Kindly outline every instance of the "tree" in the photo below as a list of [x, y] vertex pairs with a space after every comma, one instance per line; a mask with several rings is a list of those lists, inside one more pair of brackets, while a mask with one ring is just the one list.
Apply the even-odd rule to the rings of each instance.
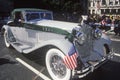
[[64, 10], [68, 12], [70, 12], [72, 9], [72, 1], [69, 1], [63, 4], [65, 5], [62, 7], [62, 10]]
[[3, 12], [10, 12], [13, 8], [13, 0], [0, 0], [0, 11]]

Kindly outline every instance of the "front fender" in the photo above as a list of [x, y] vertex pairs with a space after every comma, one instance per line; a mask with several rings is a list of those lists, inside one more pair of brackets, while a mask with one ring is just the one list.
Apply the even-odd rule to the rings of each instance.
[[97, 40], [95, 40], [94, 45], [94, 50], [97, 51], [103, 55], [104, 55], [104, 49], [103, 49], [105, 46], [106, 44], [110, 50], [111, 39], [110, 41], [110, 38], [105, 34], [103, 34], [101, 38]]
[[104, 44], [106, 44], [110, 45], [111, 44], [111, 40], [110, 37], [103, 33], [101, 39], [102, 40]]

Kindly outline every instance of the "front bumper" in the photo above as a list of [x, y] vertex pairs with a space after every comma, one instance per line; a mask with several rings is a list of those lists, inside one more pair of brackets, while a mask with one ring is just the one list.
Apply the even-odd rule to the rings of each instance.
[[88, 66], [88, 67], [81, 70], [73, 70], [72, 73], [72, 77], [75, 78], [82, 78], [86, 76], [90, 73], [94, 71], [96, 69], [101, 66], [113, 57], [113, 53], [111, 51], [110, 54], [106, 57], [104, 58], [100, 61], [92, 65], [92, 64]]

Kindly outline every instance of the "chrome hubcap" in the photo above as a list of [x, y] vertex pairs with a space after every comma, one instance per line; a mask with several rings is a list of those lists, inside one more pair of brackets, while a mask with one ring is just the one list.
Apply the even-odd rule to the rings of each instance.
[[50, 61], [50, 66], [52, 70], [52, 71], [54, 74], [55, 75], [60, 78], [63, 78], [65, 76], [66, 72], [66, 68], [63, 62], [61, 57], [57, 55], [56, 55], [52, 56], [52, 57]]

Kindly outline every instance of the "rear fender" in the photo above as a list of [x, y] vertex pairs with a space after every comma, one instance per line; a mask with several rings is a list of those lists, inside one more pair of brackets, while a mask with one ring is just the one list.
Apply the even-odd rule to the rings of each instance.
[[8, 25], [4, 25], [1, 29], [1, 33], [3, 36], [4, 32], [4, 31], [8, 31], [9, 27]]

